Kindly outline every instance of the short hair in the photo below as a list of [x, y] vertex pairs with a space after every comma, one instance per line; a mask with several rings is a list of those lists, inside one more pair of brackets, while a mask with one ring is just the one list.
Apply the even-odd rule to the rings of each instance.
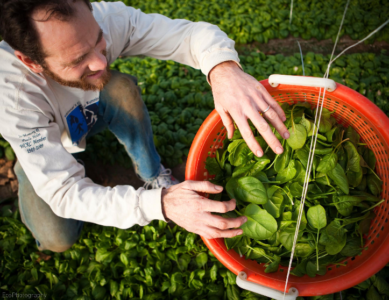
[[[74, 8], [69, 4], [68, 0], [0, 0], [0, 34], [2, 37], [13, 49], [21, 52], [35, 62], [41, 65], [45, 65], [44, 60], [46, 56], [39, 40], [39, 37], [37, 31], [33, 25], [31, 15], [38, 9], [47, 9], [47, 17], [42, 21], [46, 21], [53, 17], [55, 17], [61, 20], [67, 20], [74, 16], [75, 12]], [[87, 0], [81, 0], [86, 4], [92, 12], [92, 4]], [[76, 2], [78, 0], [72, 0], [72, 2]]]

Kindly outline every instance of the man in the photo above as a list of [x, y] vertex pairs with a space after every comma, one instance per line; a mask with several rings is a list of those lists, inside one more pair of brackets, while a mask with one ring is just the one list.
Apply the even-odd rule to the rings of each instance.
[[[218, 193], [223, 189], [208, 182], [188, 181], [178, 184], [169, 176], [170, 172], [163, 167], [154, 146], [149, 116], [133, 77], [108, 70], [109, 66], [118, 56], [145, 55], [166, 60], [170, 59], [201, 69], [212, 86], [216, 107], [231, 138], [234, 130], [233, 119], [253, 152], [260, 157], [264, 153], [253, 136], [247, 121], [249, 118], [276, 153], [282, 153], [282, 147], [259, 112], [269, 120], [283, 137], [288, 138], [289, 134], [283, 123], [285, 116], [282, 110], [259, 83], [240, 69], [238, 56], [234, 48], [234, 42], [215, 26], [202, 22], [194, 23], [184, 20], [173, 20], [157, 14], [146, 14], [120, 3], [90, 3], [86, 0], [0, 0], [0, 33], [4, 40], [0, 45], [0, 133], [12, 145], [18, 158], [15, 169], [19, 182], [19, 207], [22, 220], [34, 236], [39, 250], [65, 251], [77, 240], [85, 221], [107, 226], [128, 228], [135, 224], [145, 225], [155, 219], [172, 221], [188, 230], [209, 238], [232, 237], [242, 233], [238, 228], [246, 221], [245, 217], [226, 219], [210, 213], [232, 211], [235, 207], [235, 200], [219, 202], [201, 198], [197, 192]], [[136, 172], [153, 190], [135, 189], [131, 186], [101, 187], [85, 177], [84, 167], [70, 154], [84, 151], [86, 138], [106, 128], [110, 129], [124, 145], [134, 164]]]

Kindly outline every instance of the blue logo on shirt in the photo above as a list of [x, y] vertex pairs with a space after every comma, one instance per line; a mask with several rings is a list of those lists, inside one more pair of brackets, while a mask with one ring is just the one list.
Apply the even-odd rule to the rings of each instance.
[[96, 123], [98, 118], [97, 113], [98, 115], [98, 107], [99, 101], [91, 104], [84, 107], [81, 105], [76, 106], [66, 117], [67, 122], [69, 130], [73, 144], [78, 144], [81, 139], [85, 136]]

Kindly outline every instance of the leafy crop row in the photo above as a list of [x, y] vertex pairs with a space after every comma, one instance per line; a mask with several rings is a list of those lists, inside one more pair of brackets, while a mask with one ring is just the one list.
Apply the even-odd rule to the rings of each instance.
[[[204, 0], [183, 0], [179, 1], [171, 0], [162, 1], [124, 0], [125, 4], [138, 8], [147, 13], [159, 13], [175, 19], [187, 19], [193, 21], [205, 21], [217, 25], [238, 43], [243, 44], [254, 42], [266, 43], [271, 39], [288, 37], [290, 35], [307, 39], [315, 38], [319, 40], [326, 39], [334, 39], [337, 34], [346, 2], [334, 0], [329, 1], [313, 0], [294, 0], [292, 24], [289, 24], [290, 8], [291, 0], [241, 0], [229, 1], [225, 0], [209, 1], [204, 5]], [[362, 39], [388, 19], [389, 7], [385, 0], [351, 0], [341, 35], [349, 35], [353, 40]], [[380, 40], [389, 41], [389, 28], [384, 29], [374, 37]]]

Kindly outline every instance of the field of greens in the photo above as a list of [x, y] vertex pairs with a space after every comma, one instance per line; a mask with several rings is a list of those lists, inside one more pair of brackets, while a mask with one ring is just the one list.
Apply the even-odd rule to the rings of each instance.
[[[160, 299], [179, 300], [184, 299], [263, 300], [268, 299], [238, 288], [235, 282], [236, 276], [225, 268], [207, 249], [199, 236], [188, 232], [174, 225], [155, 221], [146, 227], [135, 226], [127, 230], [89, 224], [85, 225], [79, 240], [73, 247], [64, 253], [38, 252], [32, 235], [21, 222], [16, 199], [5, 202], [0, 212], [0, 290], [2, 297], [13, 292], [31, 294], [46, 294], [42, 299]], [[200, 0], [134, 1], [124, 0], [126, 4], [141, 8], [145, 13], [158, 12], [173, 18], [184, 18], [196, 21], [207, 21], [218, 25], [240, 44], [250, 43], [254, 41], [262, 42], [291, 35], [295, 37], [325, 39], [335, 37], [344, 7], [344, 1], [295, 1], [292, 25], [289, 25], [289, 0], [265, 1], [235, 1], [217, 0], [205, 2]], [[155, 143], [165, 165], [171, 167], [180, 164], [187, 154], [197, 130], [214, 107], [210, 86], [200, 71], [174, 62], [135, 57], [117, 59], [110, 68], [136, 76], [151, 118]], [[380, 54], [362, 53], [345, 55], [336, 61], [331, 70], [329, 77], [356, 90], [367, 97], [389, 115], [389, 56], [384, 51]], [[303, 75], [300, 53], [291, 56], [275, 55], [266, 55], [258, 49], [240, 52], [241, 64], [245, 71], [260, 81], [273, 74]], [[389, 7], [384, 0], [351, 0], [343, 32], [354, 39], [362, 38], [388, 18]], [[357, 286], [343, 292], [324, 296], [300, 298], [308, 300], [363, 299], [370, 300], [389, 299], [389, 267], [385, 267], [379, 273]], [[108, 130], [89, 139], [83, 159], [98, 160], [113, 164], [118, 163], [130, 167], [131, 163], [124, 149]], [[322, 77], [329, 61], [329, 55], [304, 53], [305, 75]], [[0, 148], [0, 158], [6, 155], [12, 160], [12, 151], [3, 141]], [[389, 41], [389, 26], [376, 35], [373, 39]]]

